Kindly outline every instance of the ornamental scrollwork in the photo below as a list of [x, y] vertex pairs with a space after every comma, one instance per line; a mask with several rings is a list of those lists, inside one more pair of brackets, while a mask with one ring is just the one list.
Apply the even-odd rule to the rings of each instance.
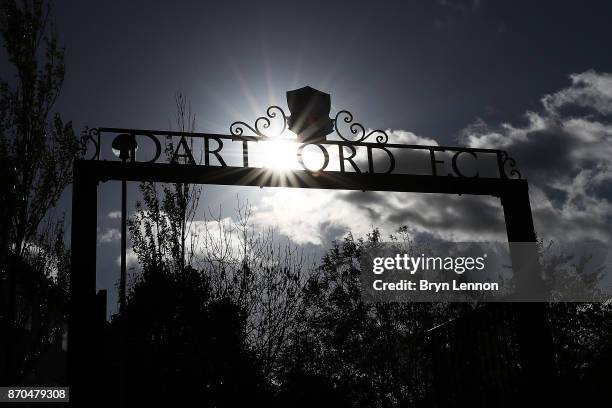
[[[80, 140], [80, 153], [82, 157], [86, 160], [99, 160], [100, 152], [100, 133], [99, 129], [95, 128], [90, 128], [92, 129], [85, 128], [82, 133]], [[86, 156], [89, 150], [90, 143], [93, 145], [94, 149], [92, 156], [88, 158], [84, 156]]]
[[510, 157], [506, 151], [499, 151], [499, 159], [500, 175], [502, 178], [519, 179], [523, 178], [520, 172], [516, 167], [516, 162], [514, 158]]
[[[386, 144], [388, 141], [388, 134], [382, 130], [378, 129], [367, 132], [364, 126], [357, 122], [353, 122], [353, 115], [349, 111], [341, 110], [336, 115], [334, 122], [334, 127], [336, 132], [341, 139], [350, 142], [362, 142], [371, 137], [375, 137], [376, 144]], [[338, 126], [339, 120], [349, 125], [350, 132], [355, 136], [352, 138], [348, 138], [344, 135], [343, 135]]]
[[[240, 137], [244, 135], [245, 130], [247, 129], [261, 137], [278, 137], [287, 129], [287, 116], [283, 110], [284, 109], [274, 105], [269, 107], [266, 112], [266, 116], [259, 117], [255, 120], [254, 127], [242, 121], [233, 122], [230, 126], [230, 131], [231, 135]], [[280, 123], [281, 127], [279, 131], [272, 133], [269, 132], [272, 124], [272, 119]]]

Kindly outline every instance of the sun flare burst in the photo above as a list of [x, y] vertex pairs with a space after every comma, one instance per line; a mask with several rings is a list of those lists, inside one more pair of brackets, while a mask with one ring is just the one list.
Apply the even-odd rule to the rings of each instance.
[[279, 140], [270, 140], [272, 141], [261, 142], [261, 146], [267, 157], [266, 158], [265, 166], [275, 171], [285, 171], [298, 169], [297, 150], [298, 145], [295, 141]]
[[301, 170], [321, 167], [324, 161], [322, 156], [320, 150], [315, 147], [307, 146], [301, 150], [301, 159], [304, 166], [299, 161], [300, 154], [299, 149], [302, 144], [298, 142], [294, 133], [290, 131], [286, 131], [279, 137], [271, 138], [266, 141], [258, 143], [259, 154], [265, 164], [262, 165], [276, 173], [286, 173], [293, 170]]

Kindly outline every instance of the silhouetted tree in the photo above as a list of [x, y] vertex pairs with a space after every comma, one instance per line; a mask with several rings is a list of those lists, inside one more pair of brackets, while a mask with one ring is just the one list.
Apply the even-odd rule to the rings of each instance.
[[335, 242], [324, 257], [318, 272], [305, 288], [304, 301], [298, 320], [303, 323], [293, 335], [285, 357], [286, 378], [322, 378], [326, 379], [333, 388], [344, 395], [353, 406], [396, 406], [401, 403], [414, 402], [424, 397], [428, 389], [426, 331], [436, 324], [447, 321], [456, 314], [450, 305], [409, 303], [367, 303], [361, 297], [360, 267], [359, 260], [362, 251], [368, 246], [379, 245], [380, 233], [376, 229], [364, 239], [355, 239], [350, 233], [340, 242]]
[[612, 379], [612, 374], [609, 369], [609, 365], [612, 361], [612, 302], [602, 290], [603, 266], [593, 265], [593, 254], [583, 254], [577, 255], [559, 247], [552, 241], [546, 244], [541, 239], [538, 243], [541, 263], [549, 285], [579, 297], [599, 299], [603, 301], [590, 303], [578, 302], [566, 302], [552, 303], [548, 305], [549, 316], [553, 330], [557, 367], [560, 379], [560, 392], [564, 406], [575, 406], [579, 404], [593, 405], [609, 397], [609, 384]]
[[[305, 256], [288, 242], [277, 240], [273, 231], [255, 231], [249, 220], [251, 212], [250, 206], [238, 204], [236, 223], [218, 217], [195, 222], [194, 217], [201, 190], [185, 184], [166, 185], [153, 183], [141, 183], [142, 200], [136, 203], [136, 212], [128, 222], [134, 250], [142, 270], [131, 289], [125, 316], [116, 315], [114, 327], [118, 330], [123, 322], [130, 337], [130, 344], [139, 344], [138, 349], [151, 351], [149, 361], [158, 361], [153, 350], [162, 350], [173, 355], [174, 364], [185, 363], [185, 367], [173, 366], [176, 373], [168, 381], [178, 381], [179, 372], [194, 374], [193, 385], [211, 387], [224, 376], [237, 376], [241, 371], [252, 384], [269, 381], [277, 369], [281, 349], [286, 346], [288, 337], [292, 332], [305, 278]], [[188, 306], [193, 308], [193, 314], [210, 304], [231, 305], [234, 315], [226, 315], [228, 324], [239, 321], [240, 331], [220, 324], [220, 319], [209, 320], [199, 315], [198, 319], [190, 320], [194, 316], [177, 314], [175, 310], [186, 298], [173, 292], [172, 288], [185, 283], [185, 279], [194, 278], [190, 283], [196, 283], [196, 275], [207, 289], [193, 296]], [[141, 344], [142, 336], [134, 343], [134, 326], [142, 330], [153, 330], [160, 325], [189, 325], [186, 330], [176, 329], [183, 334], [183, 342], [194, 346], [182, 361], [172, 352], [178, 344], [168, 345], [158, 336], [152, 336], [151, 347]], [[193, 131], [195, 123], [185, 98], [179, 94], [177, 98], [177, 123], [181, 131]], [[227, 347], [235, 347], [229, 353], [209, 353], [209, 331], [217, 332], [217, 337], [232, 335], [221, 343]], [[191, 370], [191, 361], [203, 367], [213, 364], [205, 378]], [[167, 161], [175, 161], [175, 145], [168, 139], [166, 147]], [[244, 358], [250, 361], [240, 360], [243, 367], [234, 366], [228, 371], [227, 365], [235, 358]], [[225, 362], [226, 367], [204, 359], [203, 355]], [[130, 370], [142, 365], [130, 359]], [[148, 302], [157, 302], [147, 309], [144, 305]], [[149, 295], [157, 290], [159, 297]], [[254, 388], [244, 388], [259, 394]], [[211, 389], [206, 391], [206, 395], [211, 396]], [[237, 397], [246, 394], [234, 392]], [[231, 384], [228, 377], [223, 383]], [[164, 366], [162, 353], [160, 365]], [[156, 372], [151, 368], [144, 372]]]
[[[144, 270], [131, 288], [125, 313], [115, 317], [114, 328], [120, 328], [115, 324], [123, 323], [127, 330], [127, 401], [139, 405], [150, 403], [175, 405], [193, 401], [204, 406], [230, 407], [248, 404], [266, 403], [269, 398], [267, 383], [258, 366], [258, 362], [245, 340], [245, 316], [241, 308], [229, 299], [213, 299], [209, 279], [204, 275], [190, 267], [185, 267], [180, 273], [164, 268]], [[126, 347], [118, 343], [117, 347]]]
[[[475, 322], [471, 316], [475, 308], [487, 307], [487, 304], [385, 303], [367, 303], [361, 298], [360, 265], [359, 258], [362, 252], [379, 244], [381, 235], [376, 229], [364, 239], [355, 239], [350, 233], [340, 242], [335, 242], [324, 257], [316, 274], [307, 283], [297, 319], [301, 323], [293, 333], [281, 359], [285, 372], [279, 376], [284, 380], [280, 394], [284, 399], [291, 393], [299, 394], [302, 387], [312, 387], [316, 384], [352, 406], [376, 407], [425, 405], [432, 404], [434, 393], [429, 329], [452, 322], [461, 325], [463, 320]], [[609, 303], [550, 304], [549, 315], [555, 329], [555, 342], [557, 346], [557, 363], [562, 382], [568, 386], [564, 392], [579, 396], [574, 402], [587, 398], [591, 401], [603, 395], [602, 378], [611, 378], [603, 369], [603, 362], [610, 361], [612, 309]], [[587, 268], [588, 258], [571, 256], [563, 253], [555, 255], [541, 251], [541, 262], [547, 274], [553, 274], [557, 280], [574, 286], [578, 280], [588, 283], [585, 290], [591, 290], [598, 281], [598, 268]], [[480, 335], [494, 336], [488, 342], [504, 344], [511, 340], [501, 331], [482, 330]], [[403, 226], [388, 241], [410, 245], [407, 229]], [[510, 327], [511, 321], [492, 322], [501, 326]], [[461, 338], [447, 337], [447, 341], [461, 341]], [[503, 364], [516, 365], [518, 361], [508, 361]], [[457, 373], [444, 373], [451, 378]], [[469, 381], [479, 380], [475, 374]], [[471, 358], [466, 355], [452, 358]], [[492, 355], [481, 358], [498, 358]], [[442, 358], [450, 358], [446, 353]]]
[[50, 23], [50, 6], [45, 0], [5, 1], [0, 4], [0, 31], [7, 57], [14, 73], [13, 78], [3, 78], [0, 82], [0, 161], [2, 169], [0, 212], [3, 222], [0, 232], [0, 284], [3, 294], [0, 309], [3, 321], [2, 340], [3, 357], [0, 361], [0, 374], [14, 384], [22, 382], [27, 370], [31, 369], [44, 348], [61, 332], [68, 288], [66, 252], [63, 246], [63, 219], [54, 224], [47, 218], [65, 187], [71, 180], [73, 159], [80, 147], [73, 132], [71, 122], [66, 122], [52, 110], [61, 90], [64, 78], [64, 52]]
[[[134, 249], [140, 254], [139, 259], [145, 268], [156, 267], [162, 263], [171, 264], [170, 266], [179, 270], [190, 264], [195, 252], [198, 237], [193, 231], [193, 222], [201, 195], [202, 186], [185, 183], [175, 183], [170, 185], [159, 183], [145, 182], [140, 184], [140, 189], [142, 196], [142, 201], [137, 201], [135, 214], [128, 222]], [[192, 112], [190, 104], [185, 96], [180, 92], [175, 95], [175, 102], [177, 110], [176, 117], [176, 125], [179, 132], [195, 132], [195, 116]], [[176, 157], [175, 152], [176, 146], [169, 137], [165, 147], [166, 161], [171, 162], [175, 161], [184, 162], [189, 159], [183, 157]], [[191, 143], [191, 151], [195, 150]]]
[[[287, 346], [289, 337], [299, 323], [296, 316], [301, 305], [302, 290], [308, 276], [309, 264], [302, 251], [287, 241], [277, 239], [273, 230], [259, 231], [250, 223], [251, 208], [248, 204], [242, 205], [238, 203], [236, 222], [218, 217], [198, 222], [198, 227], [191, 227], [198, 236], [198, 249], [195, 254], [195, 262], [199, 267], [201, 273], [208, 277], [213, 297], [217, 299], [230, 299], [245, 312], [245, 340], [254, 351], [262, 363], [261, 367], [266, 377], [272, 378], [278, 368], [281, 351]], [[180, 268], [171, 249], [178, 236], [167, 233], [172, 223], [180, 222], [180, 218], [166, 215], [169, 208], [164, 209], [160, 206], [156, 190], [150, 184], [141, 186], [144, 202], [137, 206], [138, 211], [130, 221], [130, 230], [133, 236], [133, 248], [144, 271], [161, 269], [180, 273]]]
[[9, 59], [15, 71], [15, 79], [0, 81], [0, 160], [8, 171], [12, 186], [8, 186], [12, 204], [10, 222], [4, 224], [9, 236], [10, 252], [18, 256], [24, 255], [38, 231], [38, 226], [57, 201], [66, 185], [71, 181], [72, 160], [80, 147], [73, 132], [71, 122], [64, 122], [58, 113], [52, 114], [52, 109], [60, 93], [64, 79], [64, 50], [59, 46], [57, 38], [50, 25], [50, 6], [43, 0], [21, 1], [3, 1], [0, 15], [3, 43]]
[[211, 285], [216, 296], [220, 298], [229, 297], [244, 309], [246, 316], [246, 335], [248, 343], [252, 346], [261, 360], [264, 373], [272, 381], [279, 381], [276, 377], [281, 369], [281, 357], [289, 343], [289, 339], [300, 325], [300, 310], [303, 306], [304, 288], [314, 271], [314, 260], [305, 254], [303, 250], [285, 239], [277, 238], [274, 229], [257, 230], [251, 222], [252, 208], [248, 203], [242, 204], [238, 202], [236, 221], [222, 220], [219, 216], [211, 220], [205, 220], [200, 240], [202, 250], [199, 256], [199, 263], [204, 273], [211, 278]]

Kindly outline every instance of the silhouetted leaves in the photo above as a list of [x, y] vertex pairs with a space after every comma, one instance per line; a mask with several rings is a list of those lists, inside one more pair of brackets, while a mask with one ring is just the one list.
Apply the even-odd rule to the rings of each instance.
[[56, 222], [50, 221], [49, 210], [54, 207], [67, 184], [71, 182], [73, 159], [80, 148], [71, 125], [52, 110], [61, 90], [64, 79], [64, 49], [60, 47], [50, 21], [50, 6], [45, 0], [2, 2], [0, 8], [0, 32], [6, 55], [11, 65], [9, 72], [15, 75], [0, 80], [0, 216], [3, 224], [0, 230], [0, 314], [2, 318], [0, 368], [0, 383], [18, 384], [25, 381], [40, 381], [32, 370], [40, 363], [39, 359], [46, 350], [53, 347], [58, 355], [62, 354], [62, 333], [64, 329], [68, 287], [68, 257], [63, 245], [63, 219]]
[[[116, 354], [124, 352], [127, 357], [127, 400], [136, 403], [165, 403], [172, 404], [188, 401], [198, 401], [204, 406], [236, 406], [247, 403], [265, 402], [267, 395], [267, 384], [259, 368], [257, 360], [245, 340], [245, 317], [242, 309], [230, 299], [214, 299], [211, 293], [210, 282], [204, 275], [188, 266], [180, 273], [174, 273], [165, 269], [146, 270], [131, 289], [125, 314], [115, 316], [111, 329], [118, 340]], [[120, 341], [124, 329], [127, 346]]]

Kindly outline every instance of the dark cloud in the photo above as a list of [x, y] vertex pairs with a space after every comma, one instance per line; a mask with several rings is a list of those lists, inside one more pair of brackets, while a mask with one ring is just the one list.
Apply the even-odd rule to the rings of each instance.
[[357, 205], [364, 206], [370, 204], [380, 204], [380, 197], [378, 193], [372, 192], [351, 191], [349, 192], [343, 192], [339, 194], [342, 199], [352, 204]]
[[570, 75], [571, 84], [566, 88], [542, 98], [542, 109], [538, 112], [527, 112], [527, 125], [517, 127], [507, 124], [495, 127], [489, 127], [480, 121], [464, 130], [462, 140], [470, 145], [478, 147], [490, 147], [501, 146], [509, 151], [516, 158], [520, 171], [530, 181], [532, 207], [537, 229], [541, 236], [566, 240], [593, 239], [608, 242], [612, 240], [610, 221], [612, 213], [612, 168], [610, 164], [612, 153], [612, 76], [606, 73], [598, 74], [592, 70], [579, 74]]
[[527, 178], [533, 183], [542, 186], [549, 185], [553, 182], [565, 178], [573, 178], [578, 170], [572, 160], [571, 155], [574, 148], [579, 142], [574, 136], [556, 124], [552, 124], [549, 128], [526, 131], [524, 141], [513, 143], [508, 150], [511, 156], [515, 158], [523, 176]]
[[[401, 225], [417, 226], [421, 230], [437, 231], [442, 234], [460, 230], [466, 234], [478, 234], [482, 233], [497, 234], [504, 230], [504, 222], [499, 199], [470, 196], [456, 196], [432, 194], [427, 194], [419, 197], [419, 205], [415, 208], [397, 209], [388, 216], [388, 220], [394, 224]], [[423, 208], [435, 208], [435, 213], [422, 211]]]
[[322, 237], [322, 242], [331, 242], [345, 235], [349, 231], [347, 227], [342, 225], [338, 225], [338, 224], [331, 221], [326, 221], [321, 223], [320, 230], [320, 234]]

